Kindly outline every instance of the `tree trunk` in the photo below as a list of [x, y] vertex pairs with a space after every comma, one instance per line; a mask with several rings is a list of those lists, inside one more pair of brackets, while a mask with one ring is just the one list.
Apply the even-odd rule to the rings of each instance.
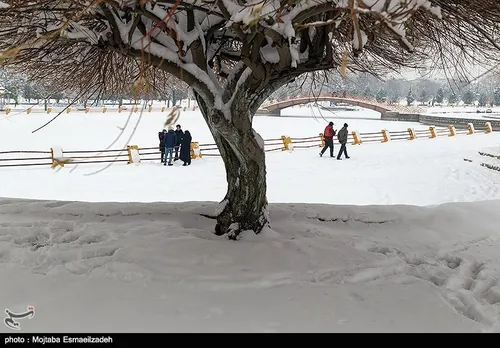
[[176, 99], [175, 90], [172, 90], [172, 107], [175, 107], [176, 103]]
[[260, 136], [252, 129], [248, 115], [250, 111], [248, 107], [239, 107], [238, 112], [242, 115], [233, 115], [232, 121], [228, 121], [221, 111], [210, 106], [195, 92], [195, 97], [217, 145], [225, 165], [228, 188], [224, 200], [220, 203], [217, 215], [217, 223], [215, 229], [217, 235], [227, 235], [229, 239], [236, 239], [242, 231], [251, 230], [258, 234], [268, 223], [268, 204], [266, 196], [266, 178], [265, 155]]

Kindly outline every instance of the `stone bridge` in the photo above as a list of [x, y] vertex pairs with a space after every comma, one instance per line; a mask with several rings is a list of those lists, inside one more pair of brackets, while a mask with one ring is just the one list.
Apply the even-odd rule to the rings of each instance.
[[425, 112], [425, 110], [419, 107], [405, 106], [380, 102], [378, 102], [374, 99], [355, 96], [341, 96], [324, 95], [320, 96], [302, 96], [294, 97], [284, 100], [273, 101], [264, 103], [258, 111], [259, 114], [278, 115], [280, 114], [280, 110], [286, 108], [298, 105], [326, 101], [333, 101], [336, 103], [341, 103], [373, 110], [379, 112], [382, 116], [387, 112], [411, 113], [416, 114]]

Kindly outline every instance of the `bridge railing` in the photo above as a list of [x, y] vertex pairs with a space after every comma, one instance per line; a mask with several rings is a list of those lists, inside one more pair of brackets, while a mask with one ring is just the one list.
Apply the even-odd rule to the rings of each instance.
[[[124, 149], [82, 150], [72, 150], [64, 151], [59, 148], [52, 148], [48, 151], [6, 151], [0, 152], [0, 168], [37, 167], [63, 167], [67, 165], [78, 165], [110, 163], [125, 163], [156, 162], [160, 160], [160, 151], [158, 146], [141, 148], [136, 145], [131, 145]], [[445, 127], [436, 127], [432, 126], [424, 129], [418, 129], [408, 128], [407, 130], [391, 131], [384, 129], [378, 132], [369, 132], [361, 133], [354, 131], [348, 135], [348, 142], [353, 145], [359, 145], [367, 143], [385, 143], [395, 141], [413, 141], [419, 139], [431, 139], [441, 137], [454, 137], [462, 135], [467, 136], [480, 133], [492, 133], [491, 123], [487, 122], [483, 129], [476, 130], [470, 122], [465, 130], [458, 130], [452, 125]], [[321, 148], [325, 145], [324, 135], [321, 133], [316, 136], [306, 137], [292, 137], [284, 135], [278, 138], [264, 139], [264, 152], [273, 152], [292, 151], [296, 149]], [[221, 157], [216, 144], [192, 142], [190, 151], [192, 159], [200, 159], [204, 157]], [[338, 144], [338, 140], [334, 136], [334, 144]]]

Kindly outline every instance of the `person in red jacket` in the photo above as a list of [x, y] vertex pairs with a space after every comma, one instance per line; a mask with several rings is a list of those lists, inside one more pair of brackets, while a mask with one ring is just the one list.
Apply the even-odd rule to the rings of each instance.
[[336, 134], [335, 130], [333, 128], [334, 123], [332, 122], [331, 121], [325, 129], [324, 132], [325, 145], [320, 154], [321, 157], [328, 148], [330, 148], [330, 157], [334, 157], [333, 152], [334, 151], [333, 144], [333, 138]]

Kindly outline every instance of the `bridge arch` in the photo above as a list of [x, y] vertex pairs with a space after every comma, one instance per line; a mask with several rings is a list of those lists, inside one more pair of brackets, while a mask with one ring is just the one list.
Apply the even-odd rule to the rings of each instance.
[[345, 103], [353, 106], [357, 106], [373, 110], [379, 112], [383, 115], [385, 113], [389, 111], [393, 111], [390, 105], [386, 105], [372, 101], [365, 100], [361, 99], [357, 99], [349, 97], [321, 96], [309, 96], [305, 97], [299, 97], [270, 103], [263, 105], [259, 111], [260, 113], [264, 113], [279, 114], [279, 110], [286, 108], [298, 105], [316, 102], [321, 101], [333, 101], [337, 103]]

